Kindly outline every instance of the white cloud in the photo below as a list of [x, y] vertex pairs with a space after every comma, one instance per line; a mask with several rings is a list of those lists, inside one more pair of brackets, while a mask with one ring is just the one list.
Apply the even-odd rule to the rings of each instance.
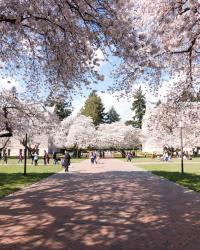
[[129, 120], [131, 119], [133, 115], [131, 109], [132, 102], [130, 99], [122, 98], [118, 98], [119, 94], [120, 93], [109, 94], [111, 93], [98, 93], [99, 97], [100, 96], [105, 107], [105, 111], [108, 111], [113, 105], [117, 112], [120, 116], [123, 121]]

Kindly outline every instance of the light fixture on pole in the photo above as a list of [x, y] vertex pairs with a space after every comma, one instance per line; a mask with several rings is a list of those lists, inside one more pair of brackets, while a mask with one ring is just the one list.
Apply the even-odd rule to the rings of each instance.
[[184, 169], [183, 154], [183, 121], [180, 121], [179, 123], [180, 131], [180, 135], [181, 149], [181, 173], [183, 174], [184, 173]]
[[25, 140], [25, 144], [24, 157], [24, 175], [28, 174], [27, 173], [26, 171], [27, 167], [27, 151], [28, 137], [26, 132]]

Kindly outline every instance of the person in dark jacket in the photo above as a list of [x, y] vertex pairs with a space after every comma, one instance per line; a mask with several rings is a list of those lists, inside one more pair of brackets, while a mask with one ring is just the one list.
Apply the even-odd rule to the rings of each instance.
[[56, 165], [57, 165], [58, 159], [57, 161], [57, 156], [56, 152], [53, 152], [53, 164]]
[[65, 155], [64, 162], [65, 172], [68, 172], [68, 169], [70, 165], [70, 162], [71, 158], [69, 152], [66, 152]]

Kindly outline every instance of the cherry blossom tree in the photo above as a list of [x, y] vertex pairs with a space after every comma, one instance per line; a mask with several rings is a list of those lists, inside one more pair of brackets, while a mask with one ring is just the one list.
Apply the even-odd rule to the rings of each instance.
[[11, 90], [3, 90], [0, 94], [0, 121], [1, 119], [0, 128], [1, 150], [6, 147], [12, 137], [18, 140], [23, 144], [25, 143], [24, 139], [27, 132], [29, 139], [29, 144], [28, 149], [31, 149], [31, 145], [35, 145], [38, 147], [40, 143], [43, 136], [48, 134], [54, 127], [57, 122], [57, 119], [54, 114], [52, 114], [46, 110], [39, 103], [24, 101], [20, 100], [20, 98], [16, 93]]
[[73, 148], [77, 150], [92, 148], [97, 149], [108, 149], [110, 148], [125, 149], [135, 148], [134, 147], [140, 144], [140, 129], [133, 128], [132, 126], [126, 126], [121, 122], [117, 122], [110, 124], [102, 124], [96, 129], [93, 123], [91, 118], [80, 115], [81, 116], [74, 117], [70, 116], [63, 120], [57, 129], [56, 137], [55, 135], [54, 140], [56, 146], [62, 148]]
[[174, 105], [173, 109], [169, 109], [170, 103], [166, 103], [160, 105], [152, 111], [147, 113], [144, 118], [142, 130], [143, 134], [143, 140], [144, 146], [147, 144], [151, 145], [152, 148], [158, 149], [158, 151], [166, 145], [176, 148], [180, 148], [180, 122], [182, 123], [183, 129], [183, 140], [184, 148], [193, 148], [200, 145], [200, 107], [198, 103], [192, 103], [188, 104], [185, 108]]
[[17, 0], [5, 0], [0, 2], [0, 25], [2, 33], [0, 40], [1, 47], [0, 62], [3, 68], [2, 72], [3, 76], [13, 73], [13, 77], [20, 74], [32, 93], [41, 90], [51, 90], [54, 95], [66, 95], [80, 87], [83, 82], [87, 87], [90, 81], [102, 79], [97, 70], [98, 59], [95, 55], [97, 50], [102, 50], [106, 57], [108, 51], [114, 55], [120, 57], [122, 63], [116, 72], [117, 83], [116, 88], [112, 87], [113, 90], [118, 89], [129, 92], [133, 84], [138, 80], [147, 82], [154, 87], [159, 87], [159, 82], [164, 78], [169, 79], [176, 78], [180, 79], [178, 86], [181, 90], [178, 98], [182, 101], [182, 96], [189, 92], [196, 92], [199, 88], [199, 11], [199, 1], [191, 0], [178, 1], [174, 0], [145, 0], [119, 1], [75, 0], [58, 1], [48, 0], [44, 1], [40, 0], [21, 1]]
[[[0, 26], [2, 35], [0, 38], [1, 49], [0, 58], [4, 66], [2, 71], [3, 77], [8, 73], [14, 77], [20, 74], [32, 93], [44, 89], [48, 91], [50, 88], [54, 95], [67, 95], [70, 91], [78, 89], [81, 83], [87, 85], [95, 79], [100, 81], [102, 77], [98, 72], [96, 67], [99, 62], [96, 53], [99, 50], [103, 51], [105, 55], [108, 48], [114, 52], [122, 50], [126, 45], [126, 32], [134, 34], [134, 30], [126, 16], [128, 10], [127, 5], [128, 1], [123, 3], [121, 1], [71, 0], [62, 1], [46, 0], [32, 0], [28, 1], [24, 0], [5, 0], [0, 2]], [[133, 38], [128, 39], [133, 42]]]
[[173, 90], [176, 94], [173, 102], [182, 101], [189, 101], [191, 97], [191, 93], [194, 94], [199, 91], [200, 86], [199, 83], [199, 52], [200, 41], [199, 37], [200, 33], [200, 25], [199, 21], [200, 13], [199, 11], [200, 5], [199, 1], [191, 0], [178, 1], [176, 0], [147, 0], [133, 0], [129, 15], [135, 16], [132, 25], [136, 27], [138, 44], [136, 46], [134, 51], [127, 47], [126, 53], [124, 54], [122, 63], [116, 73], [118, 80], [117, 88], [124, 89], [129, 93], [133, 83], [138, 81], [148, 82], [153, 88], [158, 88], [163, 79], [168, 80], [176, 78], [178, 81]]
[[56, 135], [54, 139], [55, 141], [55, 145], [61, 148], [72, 148], [76, 150], [78, 156], [78, 152], [82, 149], [86, 149], [92, 146], [93, 139], [96, 135], [96, 130], [92, 120], [90, 117], [82, 116], [84, 115], [80, 115], [75, 117], [70, 116], [63, 120], [57, 129], [57, 131]]
[[132, 126], [127, 126], [125, 125], [121, 122], [114, 122], [116, 123], [108, 124], [101, 124], [98, 129], [96, 138], [94, 138], [94, 144], [96, 148], [103, 149], [115, 148], [120, 149], [131, 149], [140, 144], [140, 129], [133, 128]]

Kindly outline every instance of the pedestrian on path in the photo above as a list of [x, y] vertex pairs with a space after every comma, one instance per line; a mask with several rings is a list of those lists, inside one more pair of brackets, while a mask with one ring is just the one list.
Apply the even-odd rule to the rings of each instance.
[[69, 170], [70, 162], [71, 158], [69, 152], [66, 152], [65, 155], [64, 162], [65, 172], [68, 172]]
[[92, 151], [90, 157], [91, 161], [91, 165], [93, 165], [95, 161], [95, 156], [93, 152]]
[[97, 153], [95, 152], [93, 153], [94, 157], [94, 163], [97, 164]]
[[133, 157], [131, 152], [128, 152], [127, 157], [127, 163], [128, 161], [131, 162]]

